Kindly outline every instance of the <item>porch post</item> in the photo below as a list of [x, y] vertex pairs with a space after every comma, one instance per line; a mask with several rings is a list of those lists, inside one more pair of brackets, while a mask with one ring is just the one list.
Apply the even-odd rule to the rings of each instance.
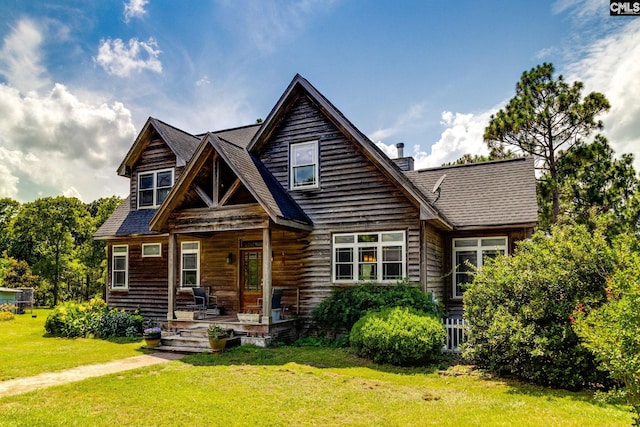
[[175, 283], [177, 259], [177, 239], [176, 234], [170, 232], [168, 242], [168, 303], [167, 320], [173, 320], [174, 316], [175, 302]]
[[271, 324], [272, 319], [271, 315], [272, 307], [272, 301], [271, 297], [272, 293], [272, 248], [270, 227], [263, 229], [263, 307], [263, 313], [262, 323]]

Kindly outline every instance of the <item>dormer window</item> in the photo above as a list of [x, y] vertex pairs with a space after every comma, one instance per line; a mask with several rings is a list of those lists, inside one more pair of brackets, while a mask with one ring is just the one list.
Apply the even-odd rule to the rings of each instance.
[[161, 170], [148, 172], [142, 172], [138, 174], [138, 208], [157, 208], [166, 198], [174, 183], [174, 169], [165, 169]]
[[291, 189], [295, 189], [318, 188], [319, 177], [318, 176], [318, 145], [317, 141], [299, 143], [290, 145], [290, 185]]

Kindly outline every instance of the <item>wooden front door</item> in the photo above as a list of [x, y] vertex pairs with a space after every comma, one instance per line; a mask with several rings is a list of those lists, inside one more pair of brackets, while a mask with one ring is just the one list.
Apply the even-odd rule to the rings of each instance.
[[241, 264], [240, 268], [241, 274], [240, 281], [241, 307], [241, 312], [257, 312], [258, 305], [257, 300], [262, 297], [262, 257], [263, 253], [262, 248], [253, 247], [251, 248], [242, 248], [240, 252], [241, 256]]

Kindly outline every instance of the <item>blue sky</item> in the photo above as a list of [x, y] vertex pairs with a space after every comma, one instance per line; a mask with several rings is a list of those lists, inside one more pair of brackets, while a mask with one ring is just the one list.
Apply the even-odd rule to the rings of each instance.
[[194, 133], [249, 124], [267, 115], [296, 72], [302, 74], [367, 135], [393, 157], [396, 142], [405, 142], [405, 154], [414, 155], [418, 167], [432, 167], [465, 155], [486, 152], [481, 136], [491, 113], [502, 107], [512, 97], [521, 73], [543, 62], [552, 62], [560, 75], [585, 82], [586, 90], [605, 92], [613, 107], [604, 117], [606, 135], [618, 153], [632, 152], [640, 158], [640, 17], [609, 17], [608, 2], [599, 0], [515, 1], [362, 1], [208, 0], [45, 1], [0, 0], [0, 196], [27, 201], [43, 196], [63, 194], [77, 196], [87, 202], [109, 194], [127, 195], [128, 183], [114, 172], [149, 115]]

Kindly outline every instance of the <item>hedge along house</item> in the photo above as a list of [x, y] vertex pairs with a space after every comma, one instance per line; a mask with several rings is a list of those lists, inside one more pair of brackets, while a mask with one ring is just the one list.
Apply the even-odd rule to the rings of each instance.
[[[402, 278], [415, 282], [444, 302], [451, 316], [461, 316], [463, 285], [470, 278], [467, 262], [480, 266], [487, 257], [512, 252], [515, 242], [530, 235], [538, 217], [533, 159], [517, 159], [414, 171], [412, 157], [390, 159], [303, 77], [296, 75], [263, 123], [199, 135], [190, 134], [150, 117], [117, 171], [130, 180], [130, 195], [94, 235], [108, 243], [108, 278], [107, 301], [110, 306], [133, 310], [139, 307], [144, 317], [173, 321], [176, 311], [193, 303], [192, 287], [203, 287], [217, 299], [218, 306], [230, 317], [257, 309], [270, 314], [273, 288], [281, 289], [284, 307], [308, 320], [313, 309], [336, 287], [367, 281], [395, 283]], [[264, 315], [261, 322], [269, 328], [279, 321]]]

